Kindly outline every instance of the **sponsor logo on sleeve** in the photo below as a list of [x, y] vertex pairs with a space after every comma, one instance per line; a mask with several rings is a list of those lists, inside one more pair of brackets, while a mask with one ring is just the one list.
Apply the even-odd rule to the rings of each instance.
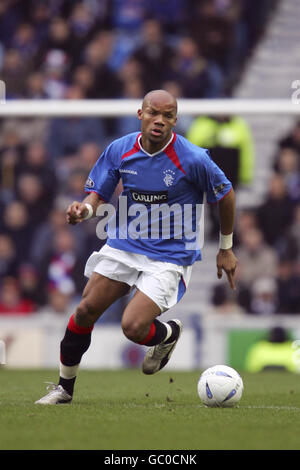
[[85, 186], [88, 188], [92, 188], [96, 185], [95, 184], [91, 177], [87, 177], [89, 178], [86, 180]]
[[216, 197], [223, 189], [224, 189], [225, 185], [223, 182], [222, 184], [221, 184], [213, 189], [213, 191]]

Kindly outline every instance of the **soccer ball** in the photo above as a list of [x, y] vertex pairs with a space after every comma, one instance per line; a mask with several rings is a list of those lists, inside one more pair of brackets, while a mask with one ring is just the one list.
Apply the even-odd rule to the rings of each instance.
[[243, 391], [243, 381], [241, 377], [237, 372], [237, 371], [230, 367], [225, 365], [216, 365], [205, 370], [199, 378], [197, 390], [198, 390], [198, 394], [203, 404], [209, 407], [233, 407], [240, 401]]

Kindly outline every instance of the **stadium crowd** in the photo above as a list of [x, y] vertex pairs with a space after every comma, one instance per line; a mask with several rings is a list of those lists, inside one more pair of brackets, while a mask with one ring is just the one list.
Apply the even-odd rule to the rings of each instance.
[[280, 313], [300, 314], [300, 172], [300, 122], [299, 120], [289, 134], [280, 138], [277, 144], [277, 151], [273, 159], [273, 167], [270, 172], [269, 183], [264, 200], [258, 207], [242, 211], [238, 214], [236, 230], [236, 253], [239, 260], [238, 281], [239, 289], [235, 292], [230, 292], [225, 284], [215, 286], [213, 294], [213, 304], [221, 310], [233, 310], [260, 315], [264, 315]]
[[[3, 0], [0, 5], [0, 78], [5, 82], [7, 99], [61, 99], [142, 98], [150, 89], [165, 88], [180, 98], [213, 98], [229, 96], [238, 80], [243, 66], [260, 37], [275, 0], [170, 0], [163, 2], [156, 0], [85, 0], [81, 1], [61, 0], [35, 1]], [[81, 293], [85, 283], [83, 272], [86, 259], [92, 250], [99, 250], [101, 242], [95, 235], [97, 220], [92, 220], [71, 228], [65, 224], [65, 209], [71, 201], [83, 198], [82, 189], [91, 168], [105, 146], [116, 137], [139, 129], [137, 118], [105, 119], [75, 117], [54, 119], [5, 119], [0, 122], [0, 279], [0, 314], [11, 313], [27, 314], [45, 309], [60, 313], [66, 313]], [[299, 279], [300, 275], [300, 183], [299, 172], [300, 150], [300, 125], [296, 125], [291, 135], [282, 138], [278, 145], [278, 153], [274, 158], [274, 171], [266, 199], [260, 207], [237, 215], [237, 254], [240, 261], [238, 291], [231, 293], [220, 282], [213, 292], [213, 305], [225, 311], [228, 305], [249, 313], [259, 314], [276, 313], [300, 313]], [[193, 122], [183, 120], [178, 131], [188, 136]]]
[[166, 82], [176, 81], [183, 96], [193, 98], [222, 96], [230, 91], [244, 62], [260, 36], [267, 18], [277, 0], [169, 0], [162, 2], [158, 0], [60, 0], [38, 1], [2, 0], [0, 7], [0, 62], [1, 78], [6, 84], [7, 98], [65, 98], [70, 86], [77, 85], [85, 98], [115, 98], [143, 96], [147, 91], [161, 87]]

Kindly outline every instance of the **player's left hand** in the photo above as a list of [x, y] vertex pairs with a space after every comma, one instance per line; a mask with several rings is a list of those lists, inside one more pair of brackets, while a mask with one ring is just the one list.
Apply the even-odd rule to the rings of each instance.
[[226, 250], [220, 249], [217, 256], [217, 274], [219, 279], [223, 278], [222, 277], [223, 271], [224, 270], [227, 276], [230, 287], [234, 290], [235, 290], [235, 286], [234, 277], [237, 265], [237, 259], [234, 254], [231, 248]]

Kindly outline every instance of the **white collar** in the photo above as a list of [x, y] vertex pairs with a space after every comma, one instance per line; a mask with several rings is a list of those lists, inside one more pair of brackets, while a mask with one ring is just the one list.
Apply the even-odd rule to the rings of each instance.
[[140, 147], [141, 150], [146, 154], [151, 157], [152, 157], [162, 152], [166, 149], [173, 139], [174, 135], [174, 133], [172, 133], [170, 140], [166, 143], [164, 147], [159, 150], [158, 151], [151, 154], [144, 150], [144, 149], [141, 144], [141, 139], [142, 135], [140, 135], [138, 139], [138, 143]]

